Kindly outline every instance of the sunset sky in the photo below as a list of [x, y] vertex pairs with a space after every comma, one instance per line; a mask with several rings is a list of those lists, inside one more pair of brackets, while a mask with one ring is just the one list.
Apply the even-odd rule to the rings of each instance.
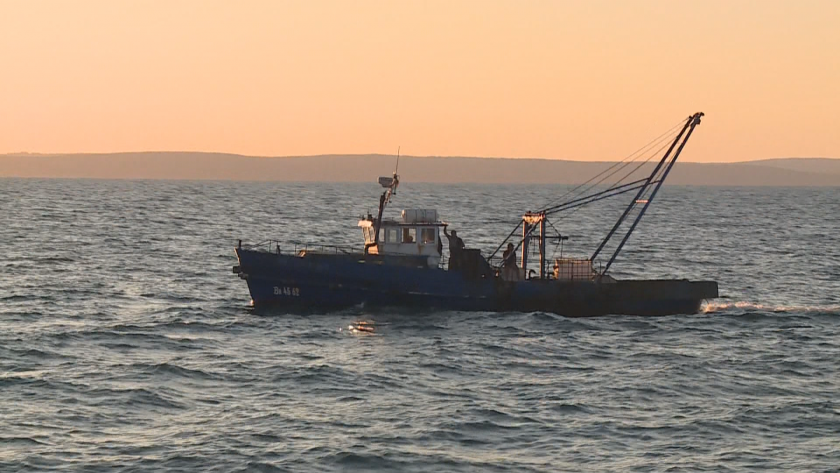
[[685, 157], [690, 161], [733, 161], [796, 156], [840, 156], [840, 0], [570, 1], [458, 1], [104, 0], [0, 0], [0, 153], [21, 152], [62, 153], [161, 150], [226, 152], [270, 156], [339, 153], [394, 153], [399, 145], [404, 154], [550, 158], [592, 160], [621, 159], [696, 110], [707, 114]]

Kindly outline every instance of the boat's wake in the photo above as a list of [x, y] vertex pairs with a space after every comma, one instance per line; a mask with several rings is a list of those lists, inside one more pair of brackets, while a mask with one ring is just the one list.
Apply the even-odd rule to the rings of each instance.
[[736, 301], [734, 302], [706, 302], [701, 307], [701, 313], [708, 314], [732, 312], [766, 312], [782, 314], [791, 313], [822, 314], [840, 315], [840, 305], [782, 305], [766, 304], [744, 301]]

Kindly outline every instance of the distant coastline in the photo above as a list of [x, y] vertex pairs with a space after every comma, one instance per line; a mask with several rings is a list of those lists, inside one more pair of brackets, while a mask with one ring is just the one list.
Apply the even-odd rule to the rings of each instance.
[[[395, 163], [395, 157], [390, 155], [333, 155], [282, 157], [255, 157], [232, 154], [191, 152], [137, 152], [131, 153], [81, 154], [45, 154], [23, 153], [0, 155], [0, 177], [47, 178], [144, 179], [276, 181], [373, 182], [377, 176], [390, 174]], [[545, 183], [574, 184], [584, 182], [614, 163], [543, 159], [506, 158], [435, 157], [402, 156], [400, 160], [400, 175], [411, 182], [541, 184]], [[824, 158], [782, 158], [733, 163], [702, 163], [678, 162], [667, 182], [673, 185], [734, 186], [840, 186], [840, 159]]]

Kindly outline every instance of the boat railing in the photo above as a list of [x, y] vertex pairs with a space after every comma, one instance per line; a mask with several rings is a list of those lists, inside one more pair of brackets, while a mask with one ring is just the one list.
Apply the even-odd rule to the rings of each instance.
[[[602, 273], [602, 265], [587, 258], [554, 258], [551, 266], [547, 267], [546, 279], [568, 281], [591, 281]], [[501, 275], [504, 271], [504, 259], [502, 255], [496, 255], [487, 259], [488, 264]], [[529, 267], [527, 274], [523, 273], [519, 275], [521, 279], [531, 279], [537, 276], [537, 269]], [[517, 271], [523, 272], [519, 265], [520, 261], [517, 258]], [[536, 264], [538, 269], [538, 262], [531, 261], [532, 264]]]
[[298, 255], [301, 256], [306, 253], [323, 254], [359, 254], [362, 250], [357, 247], [311, 243], [294, 243], [284, 242], [277, 240], [266, 240], [257, 243], [247, 244], [239, 243], [239, 248], [276, 254]]
[[489, 265], [493, 268], [497, 270], [501, 270], [502, 266], [503, 268], [504, 259], [502, 255], [496, 255], [486, 259]]

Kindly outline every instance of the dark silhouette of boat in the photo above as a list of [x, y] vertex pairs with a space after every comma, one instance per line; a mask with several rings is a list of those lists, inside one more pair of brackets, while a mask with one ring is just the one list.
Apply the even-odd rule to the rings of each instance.
[[[359, 221], [366, 244], [356, 250], [322, 246], [297, 248], [289, 253], [281, 251], [282, 242], [270, 241], [248, 246], [240, 241], [235, 251], [240, 263], [232, 271], [246, 281], [255, 307], [282, 307], [289, 310], [319, 311], [354, 307], [410, 307], [422, 309], [470, 311], [544, 311], [572, 317], [614, 314], [637, 315], [691, 314], [698, 312], [703, 301], [719, 297], [717, 283], [712, 281], [666, 280], [616, 280], [608, 272], [664, 182], [703, 114], [697, 112], [637, 152], [567, 193], [570, 197], [538, 211], [526, 212], [516, 226], [492, 254], [485, 258], [478, 249], [463, 248], [458, 237], [447, 232], [447, 226], [432, 209], [405, 209], [399, 219], [382, 216], [399, 186], [399, 174], [378, 179], [383, 191], [376, 216], [368, 215]], [[567, 237], [548, 232], [548, 217], [605, 199], [626, 194], [634, 195], [631, 202], [590, 258], [562, 258], [554, 260], [549, 272], [546, 241], [561, 241]], [[630, 224], [606, 264], [597, 269], [593, 262], [626, 224]], [[633, 173], [649, 162], [656, 165], [647, 177], [631, 180]], [[449, 260], [445, 259], [441, 231], [449, 240]], [[507, 248], [502, 259], [496, 255], [507, 242]], [[651, 159], [666, 148], [658, 162]], [[604, 182], [617, 176], [616, 182], [605, 186]]]

